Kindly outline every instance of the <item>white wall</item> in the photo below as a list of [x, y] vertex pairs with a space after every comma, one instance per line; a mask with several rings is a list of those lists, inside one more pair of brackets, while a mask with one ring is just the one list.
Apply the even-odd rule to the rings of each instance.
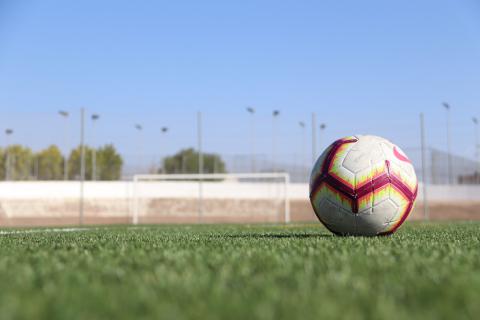
[[[0, 182], [0, 199], [6, 199], [10, 200], [21, 199], [71, 199], [78, 198], [80, 194], [80, 182], [64, 182]], [[284, 190], [282, 184], [229, 183], [203, 182], [205, 198], [237, 198], [241, 199], [270, 198], [282, 197]], [[194, 198], [198, 196], [198, 182], [150, 182], [139, 184], [139, 193], [142, 197], [153, 198]], [[130, 198], [133, 193], [133, 182], [116, 181], [114, 182], [85, 182], [85, 199], [123, 199]], [[480, 201], [480, 186], [452, 186], [437, 185], [429, 187], [428, 192], [429, 200], [433, 202], [464, 201]], [[307, 184], [291, 183], [288, 189], [289, 197], [293, 200], [308, 200], [309, 188]], [[423, 201], [423, 189], [420, 185], [418, 201]]]

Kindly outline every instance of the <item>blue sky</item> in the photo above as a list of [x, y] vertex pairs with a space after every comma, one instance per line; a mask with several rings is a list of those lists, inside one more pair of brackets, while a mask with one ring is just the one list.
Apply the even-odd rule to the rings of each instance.
[[[14, 127], [16, 132], [13, 140], [38, 149], [52, 143], [63, 144], [65, 133], [57, 109], [72, 111], [71, 128], [67, 136], [71, 145], [78, 141], [78, 109], [82, 106], [101, 115], [95, 134], [97, 144], [112, 142], [126, 155], [139, 152], [133, 123], [144, 124], [144, 153], [165, 154], [195, 144], [195, 112], [200, 109], [204, 114], [205, 146], [207, 150], [231, 154], [249, 153], [249, 117], [245, 110], [248, 105], [257, 108], [257, 152], [269, 154], [271, 146], [271, 110], [280, 109], [278, 144], [283, 154], [298, 153], [302, 134], [298, 121], [310, 122], [310, 114], [315, 111], [320, 122], [327, 122], [326, 141], [357, 133], [367, 133], [385, 136], [407, 149], [419, 146], [418, 113], [424, 112], [427, 120], [428, 142], [432, 147], [445, 148], [445, 113], [440, 103], [447, 100], [452, 106], [452, 127], [455, 153], [471, 157], [474, 153], [474, 132], [471, 116], [480, 114], [480, 3], [474, 0], [370, 1], [108, 1], [0, 0], [0, 128]], [[172, 129], [166, 136], [160, 136], [160, 128], [166, 125]], [[91, 127], [89, 123], [87, 140], [92, 141]]]

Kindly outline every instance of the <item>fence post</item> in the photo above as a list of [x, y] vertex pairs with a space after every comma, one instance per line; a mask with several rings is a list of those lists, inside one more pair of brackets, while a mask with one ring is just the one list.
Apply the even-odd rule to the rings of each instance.
[[290, 177], [288, 173], [286, 174], [285, 175], [285, 223], [287, 223], [287, 224], [291, 222], [290, 205], [289, 189], [290, 181]]
[[203, 218], [203, 167], [204, 163], [202, 145], [203, 141], [202, 140], [202, 113], [198, 111], [197, 115], [197, 119], [198, 151], [198, 172], [200, 176], [198, 187], [198, 222], [202, 222]]
[[82, 226], [84, 222], [84, 194], [85, 172], [85, 118], [85, 109], [81, 107], [81, 117], [80, 140], [81, 155], [80, 164], [80, 193], [79, 216], [79, 222]]
[[423, 202], [424, 220], [429, 220], [428, 196], [427, 178], [426, 171], [426, 151], [425, 134], [424, 115], [422, 112], [420, 115], [421, 141], [421, 150], [422, 166], [422, 170], [423, 192]]
[[133, 181], [133, 210], [132, 223], [133, 225], [137, 225], [138, 224], [139, 210], [139, 201], [138, 182], [138, 177], [139, 176], [135, 175]]

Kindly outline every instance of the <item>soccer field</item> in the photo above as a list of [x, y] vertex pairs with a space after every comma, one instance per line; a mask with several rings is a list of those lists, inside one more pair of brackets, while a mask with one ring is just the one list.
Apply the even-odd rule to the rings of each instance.
[[0, 236], [0, 307], [3, 319], [96, 319], [119, 318], [212, 319], [329, 319], [341, 317], [352, 319], [407, 319], [411, 317], [426, 319], [471, 319], [480, 315], [480, 223], [408, 224], [392, 237], [370, 238], [334, 237], [319, 225], [263, 226], [224, 225], [116, 227], [64, 231], [54, 230], [13, 231], [4, 229]]

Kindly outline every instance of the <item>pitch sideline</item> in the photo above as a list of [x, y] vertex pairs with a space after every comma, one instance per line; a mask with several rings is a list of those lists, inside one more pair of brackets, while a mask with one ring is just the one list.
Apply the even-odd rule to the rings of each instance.
[[[68, 233], [72, 232], [95, 231], [103, 229], [107, 229], [108, 227], [103, 228], [99, 227], [74, 227], [72, 228], [44, 228], [46, 229], [38, 228], [33, 229], [15, 230], [0, 230], [0, 236], [13, 235], [31, 234], [40, 233], [59, 233], [63, 232]], [[126, 229], [139, 229], [144, 228], [144, 226], [130, 226]]]

